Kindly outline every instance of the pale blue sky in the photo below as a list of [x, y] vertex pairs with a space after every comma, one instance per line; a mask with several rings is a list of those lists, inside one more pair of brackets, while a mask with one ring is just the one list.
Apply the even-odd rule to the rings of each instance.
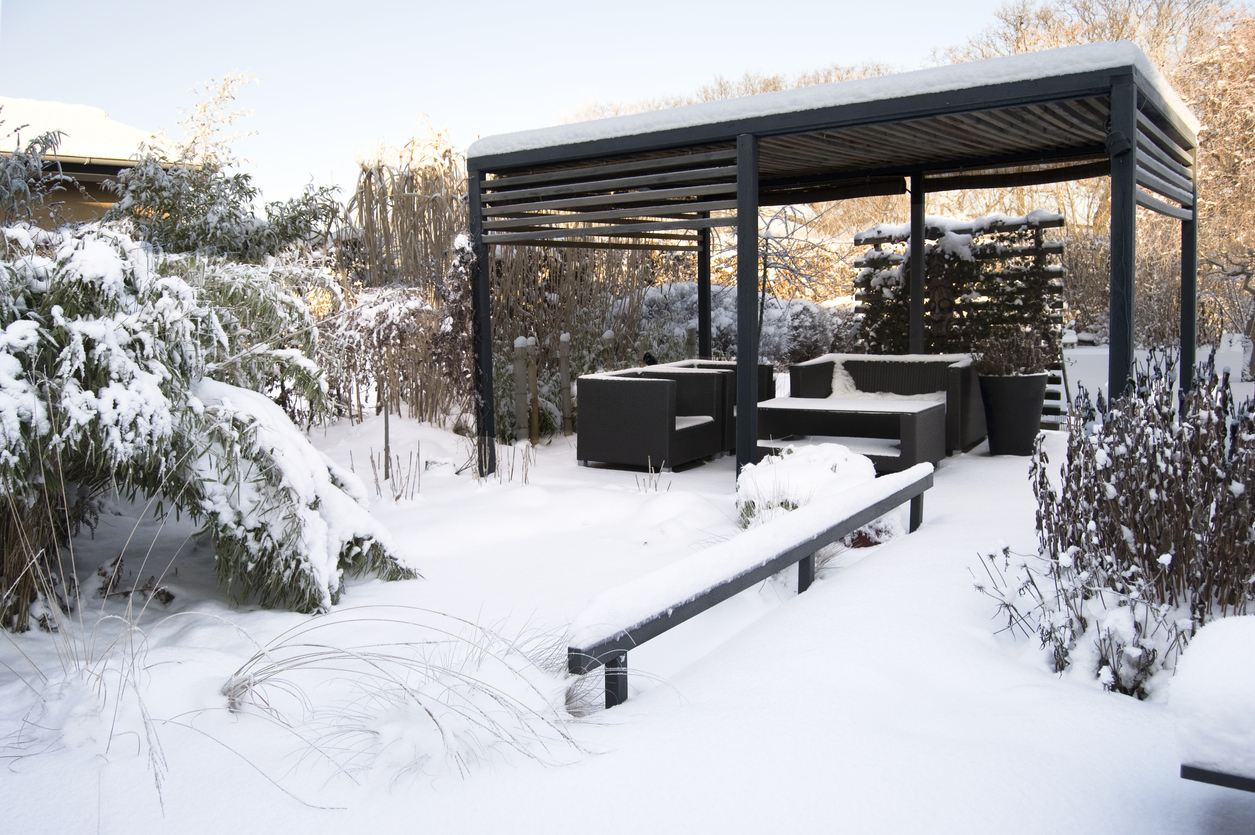
[[905, 70], [928, 66], [932, 49], [956, 44], [990, 24], [1000, 0], [970, 0], [959, 5], [913, 0], [886, 2], [695, 2], [639, 0], [629, 3], [571, 2], [392, 2], [368, 0], [352, 3], [222, 0], [212, 3], [147, 0], [5, 0], [0, 7], [0, 95], [98, 106], [117, 120], [147, 130], [174, 129], [182, 108], [194, 102], [190, 89], [234, 70], [252, 71], [261, 82], [242, 91], [240, 104], [254, 112], [244, 125], [258, 134], [237, 144], [238, 153], [255, 160], [254, 178], [268, 200], [292, 197], [309, 181], [352, 189], [355, 157], [382, 141], [399, 145], [427, 117], [463, 147], [480, 136], [560, 123], [586, 102], [630, 100], [692, 92], [719, 74], [737, 78], [747, 71], [790, 74], [833, 64], [880, 60]]

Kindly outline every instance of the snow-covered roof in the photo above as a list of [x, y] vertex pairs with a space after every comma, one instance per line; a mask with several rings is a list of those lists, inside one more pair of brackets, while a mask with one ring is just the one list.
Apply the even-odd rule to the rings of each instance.
[[1125, 41], [1081, 45], [938, 67], [899, 74], [834, 83], [531, 130], [485, 137], [472, 144], [467, 155], [472, 158], [654, 133], [662, 131], [789, 114], [830, 107], [880, 101], [1008, 83], [1030, 81], [1133, 67], [1159, 96], [1170, 114], [1195, 134], [1200, 124], [1156, 67], [1135, 44]]
[[6, 97], [0, 97], [0, 138], [3, 142], [0, 152], [7, 152], [43, 133], [58, 130], [63, 132], [57, 158], [82, 158], [90, 161], [113, 160], [127, 160], [135, 156], [141, 143], [151, 141], [153, 133], [115, 121], [101, 108], [86, 105]]

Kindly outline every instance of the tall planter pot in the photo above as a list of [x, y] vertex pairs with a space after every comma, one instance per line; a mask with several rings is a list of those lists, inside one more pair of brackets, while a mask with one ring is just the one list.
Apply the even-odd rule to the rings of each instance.
[[1040, 427], [1048, 375], [1042, 373], [1022, 376], [979, 376], [979, 382], [984, 406], [990, 455], [1030, 455]]

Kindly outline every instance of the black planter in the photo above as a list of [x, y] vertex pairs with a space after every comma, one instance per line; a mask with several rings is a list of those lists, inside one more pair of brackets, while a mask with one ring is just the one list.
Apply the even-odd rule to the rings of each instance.
[[979, 380], [985, 413], [990, 455], [1030, 455], [1040, 427], [1048, 374], [1042, 373], [1023, 376], [980, 376]]

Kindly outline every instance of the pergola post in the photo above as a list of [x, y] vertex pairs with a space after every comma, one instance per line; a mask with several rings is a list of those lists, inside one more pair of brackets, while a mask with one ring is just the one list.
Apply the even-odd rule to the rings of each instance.
[[[711, 288], [710, 269], [711, 263], [710, 240], [710, 228], [702, 228], [697, 231], [697, 284], [698, 306], [698, 356], [702, 359], [712, 359], [711, 309]], [[709, 212], [701, 212], [700, 217], [709, 218]]]
[[476, 166], [468, 165], [469, 229], [474, 259], [471, 266], [473, 339], [475, 348], [474, 379], [474, 391], [477, 425], [477, 465], [480, 476], [485, 476], [495, 471], [495, 421], [493, 387], [491, 311], [491, 267], [483, 240], [482, 199], [483, 174]]
[[910, 198], [910, 256], [909, 269], [910, 275], [909, 298], [909, 352], [913, 354], [925, 353], [924, 317], [926, 228], [926, 202], [923, 173], [911, 175]]
[[1111, 271], [1110, 286], [1108, 399], [1121, 397], [1131, 377], [1134, 363], [1134, 330], [1137, 140], [1137, 92], [1131, 75], [1123, 75], [1113, 82], [1111, 92], [1111, 126], [1106, 142], [1111, 168], [1111, 212], [1110, 235]]
[[1181, 366], [1179, 391], [1182, 398], [1192, 389], [1196, 358], [1197, 336], [1197, 187], [1195, 186], [1191, 210], [1192, 218], [1181, 223], [1181, 291], [1180, 306], [1181, 310], [1180, 339], [1181, 350], [1180, 359]]
[[756, 462], [757, 445], [758, 283], [758, 235], [759, 147], [758, 138], [751, 134], [740, 134], [737, 139], [737, 296], [738, 326], [736, 441], [737, 473], [746, 465]]

